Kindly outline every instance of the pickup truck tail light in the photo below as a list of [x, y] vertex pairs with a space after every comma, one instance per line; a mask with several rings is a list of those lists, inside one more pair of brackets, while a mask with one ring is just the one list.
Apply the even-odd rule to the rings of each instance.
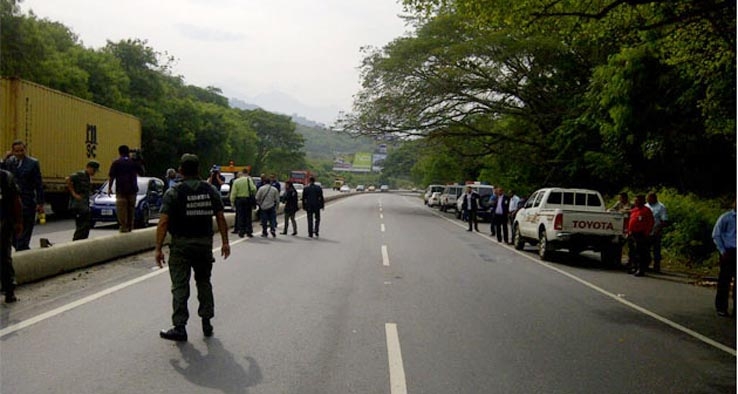
[[554, 229], [557, 230], [562, 230], [563, 228], [563, 214], [560, 213], [556, 215], [554, 219]]

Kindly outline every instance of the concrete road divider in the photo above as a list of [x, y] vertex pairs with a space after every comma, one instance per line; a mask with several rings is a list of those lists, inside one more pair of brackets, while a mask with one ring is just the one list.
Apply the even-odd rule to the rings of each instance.
[[[16, 274], [16, 281], [20, 284], [32, 282], [58, 275], [67, 272], [117, 259], [123, 257], [151, 250], [155, 248], [156, 226], [147, 228], [135, 230], [129, 233], [117, 234], [65, 243], [56, 243], [52, 247], [36, 249], [13, 253], [13, 264]], [[326, 201], [347, 197], [354, 194], [350, 193], [324, 197]], [[234, 225], [235, 214], [228, 213], [225, 217], [229, 227]], [[279, 205], [278, 213], [283, 213], [283, 205]], [[254, 225], [258, 227], [258, 220], [255, 219]], [[214, 229], [218, 228], [214, 219]]]

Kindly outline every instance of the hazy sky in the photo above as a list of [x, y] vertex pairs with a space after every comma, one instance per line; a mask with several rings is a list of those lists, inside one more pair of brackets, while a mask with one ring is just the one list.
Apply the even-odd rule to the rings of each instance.
[[[352, 97], [359, 89], [359, 66], [362, 58], [360, 47], [368, 45], [381, 47], [407, 30], [399, 16], [403, 7], [394, 0], [98, 0], [25, 0], [20, 4], [24, 12], [31, 10], [39, 17], [61, 22], [72, 29], [87, 47], [100, 48], [109, 40], [116, 42], [122, 39], [133, 38], [145, 39], [154, 50], [168, 53], [178, 59], [173, 73], [184, 76], [186, 83], [202, 87], [216, 86], [222, 89], [227, 97], [236, 97], [271, 110], [289, 113], [296, 112], [309, 118], [329, 124], [338, 110], [350, 110]], [[277, 98], [280, 92], [300, 102], [303, 106], [284, 98]]]

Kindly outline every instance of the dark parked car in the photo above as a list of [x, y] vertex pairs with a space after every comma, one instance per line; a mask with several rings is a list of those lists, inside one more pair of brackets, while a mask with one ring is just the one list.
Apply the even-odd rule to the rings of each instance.
[[[159, 217], [159, 212], [162, 204], [164, 191], [164, 182], [158, 178], [150, 177], [138, 177], [138, 185], [139, 191], [136, 197], [136, 205], [134, 217], [134, 226], [137, 228], [145, 227], [151, 219]], [[115, 188], [115, 183], [113, 183], [113, 194], [108, 195], [108, 181], [106, 181], [91, 198], [91, 206], [92, 226], [99, 222], [117, 222]]]

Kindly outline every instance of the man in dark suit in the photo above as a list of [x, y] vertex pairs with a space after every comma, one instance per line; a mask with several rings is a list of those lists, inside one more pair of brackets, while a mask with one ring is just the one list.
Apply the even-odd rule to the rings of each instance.
[[5, 303], [17, 302], [17, 298], [14, 293], [16, 284], [14, 268], [12, 262], [11, 247], [14, 235], [19, 236], [22, 232], [22, 204], [20, 196], [20, 191], [11, 173], [5, 170], [0, 169], [0, 286], [5, 295]]
[[508, 219], [509, 211], [509, 197], [504, 194], [504, 190], [499, 187], [496, 190], [496, 197], [497, 195], [496, 203], [489, 208], [492, 210], [492, 223], [494, 227], [498, 242], [502, 242], [509, 243]]
[[324, 200], [322, 188], [318, 185], [315, 184], [315, 178], [311, 176], [309, 179], [309, 185], [303, 189], [302, 200], [303, 208], [307, 211], [308, 229], [308, 234], [311, 239], [314, 233], [316, 237], [319, 237], [320, 217], [320, 210], [324, 208]]
[[473, 190], [471, 186], [467, 186], [465, 194], [460, 198], [463, 198], [462, 205], [462, 210], [469, 223], [468, 231], [472, 231], [472, 228], [479, 233], [477, 217], [477, 212], [479, 205], [479, 194]]
[[21, 234], [14, 237], [14, 246], [16, 251], [20, 251], [30, 249], [30, 241], [36, 219], [36, 213], [44, 213], [44, 199], [42, 177], [38, 160], [26, 155], [26, 144], [20, 140], [15, 140], [12, 145], [12, 150], [4, 162], [5, 169], [11, 172], [20, 190], [22, 206], [22, 214], [23, 230]]

